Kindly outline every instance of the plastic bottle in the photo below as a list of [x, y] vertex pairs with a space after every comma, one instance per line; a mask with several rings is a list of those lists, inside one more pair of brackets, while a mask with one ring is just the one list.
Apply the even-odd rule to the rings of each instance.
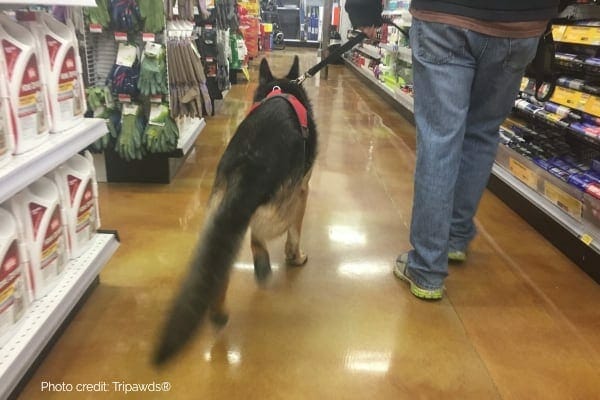
[[36, 43], [32, 34], [25, 28], [12, 20], [6, 15], [0, 14], [0, 93], [8, 120], [5, 124], [13, 139], [13, 154], [19, 154], [25, 152], [41, 144], [47, 137], [48, 131], [47, 108], [45, 90], [42, 84]]
[[0, 98], [0, 167], [8, 163], [12, 156], [13, 146], [12, 138], [5, 124], [6, 120], [6, 116], [4, 114], [5, 108], [2, 100]]
[[65, 211], [69, 253], [71, 258], [79, 257], [88, 247], [94, 234], [99, 226], [98, 192], [93, 163], [90, 159], [77, 154], [54, 171], [53, 178], [58, 188], [62, 204]]
[[20, 192], [11, 199], [11, 207], [14, 214], [17, 218], [17, 223], [20, 227], [27, 250], [31, 273], [32, 298], [40, 298], [50, 291], [56, 282], [58, 276], [66, 265], [68, 258], [66, 243], [66, 233], [63, 226], [64, 212], [61, 208], [58, 189], [52, 180], [42, 177]]
[[24, 266], [24, 260], [22, 256], [22, 251], [17, 224], [12, 214], [3, 208], [0, 208], [0, 349], [11, 336], [13, 326], [23, 317], [28, 303], [27, 288], [27, 281]]
[[60, 132], [75, 126], [83, 120], [86, 107], [81, 61], [79, 56], [76, 36], [72, 29], [68, 26], [58, 21], [46, 12], [19, 12], [18, 18], [32, 33], [37, 41], [43, 66], [42, 71], [42, 76], [47, 92], [51, 121], [50, 132]]

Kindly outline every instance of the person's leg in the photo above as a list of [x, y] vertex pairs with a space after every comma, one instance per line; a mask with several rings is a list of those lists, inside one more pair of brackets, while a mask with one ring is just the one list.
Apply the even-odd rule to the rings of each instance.
[[538, 39], [510, 39], [489, 37], [484, 52], [478, 58], [478, 64], [471, 91], [471, 103], [468, 114], [460, 167], [455, 186], [452, 219], [450, 231], [449, 250], [465, 252], [469, 243], [475, 235], [476, 229], [473, 220], [484, 190], [487, 184], [496, 153], [499, 138], [498, 129], [510, 111], [516, 97], [525, 68], [535, 54]]
[[467, 37], [468, 31], [443, 24], [431, 23], [413, 19], [410, 36], [413, 55], [414, 111], [417, 134], [417, 157], [414, 181], [414, 191], [410, 238], [413, 247], [408, 256], [406, 273], [417, 286], [427, 289], [440, 289], [447, 274], [447, 252], [455, 184], [461, 160], [462, 146], [470, 100], [472, 83], [475, 73], [475, 60]]

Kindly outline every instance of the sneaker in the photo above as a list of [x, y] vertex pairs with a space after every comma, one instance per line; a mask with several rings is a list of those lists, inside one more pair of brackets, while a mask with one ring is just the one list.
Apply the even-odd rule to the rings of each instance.
[[448, 260], [454, 262], [462, 262], [466, 261], [467, 256], [465, 251], [455, 250], [453, 251], [449, 251], [448, 254]]
[[406, 269], [407, 267], [408, 253], [403, 253], [397, 258], [393, 272], [395, 276], [401, 280], [408, 282], [410, 285], [410, 290], [413, 295], [421, 299], [432, 300], [438, 300], [442, 298], [444, 289], [443, 287], [434, 289], [429, 289], [423, 288], [417, 285], [408, 275]]

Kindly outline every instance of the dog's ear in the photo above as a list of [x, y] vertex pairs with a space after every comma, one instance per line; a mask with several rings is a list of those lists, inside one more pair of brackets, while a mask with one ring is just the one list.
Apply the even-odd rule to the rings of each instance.
[[273, 81], [274, 79], [267, 61], [264, 57], [261, 61], [259, 69], [259, 84], [262, 85]]
[[291, 80], [297, 79], [299, 76], [299, 58], [296, 54], [296, 56], [294, 56], [294, 60], [291, 68], [287, 76], [286, 77]]

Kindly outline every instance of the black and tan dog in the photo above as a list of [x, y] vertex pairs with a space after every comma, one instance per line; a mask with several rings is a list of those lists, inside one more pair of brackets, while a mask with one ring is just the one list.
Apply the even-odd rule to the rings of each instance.
[[254, 97], [255, 105], [239, 126], [227, 147], [219, 163], [208, 207], [208, 215], [186, 278], [167, 319], [154, 358], [155, 364], [162, 364], [182, 348], [208, 315], [215, 324], [224, 325], [228, 319], [223, 307], [231, 269], [248, 227], [251, 231], [251, 247], [253, 255], [255, 276], [260, 283], [272, 273], [266, 241], [286, 233], [285, 253], [287, 264], [303, 265], [307, 258], [299, 246], [302, 223], [308, 194], [308, 184], [316, 154], [317, 134], [310, 104], [303, 88], [292, 80], [299, 76], [299, 62], [296, 56], [289, 74], [283, 79], [274, 79], [266, 59], [261, 61], [259, 73], [259, 84]]

